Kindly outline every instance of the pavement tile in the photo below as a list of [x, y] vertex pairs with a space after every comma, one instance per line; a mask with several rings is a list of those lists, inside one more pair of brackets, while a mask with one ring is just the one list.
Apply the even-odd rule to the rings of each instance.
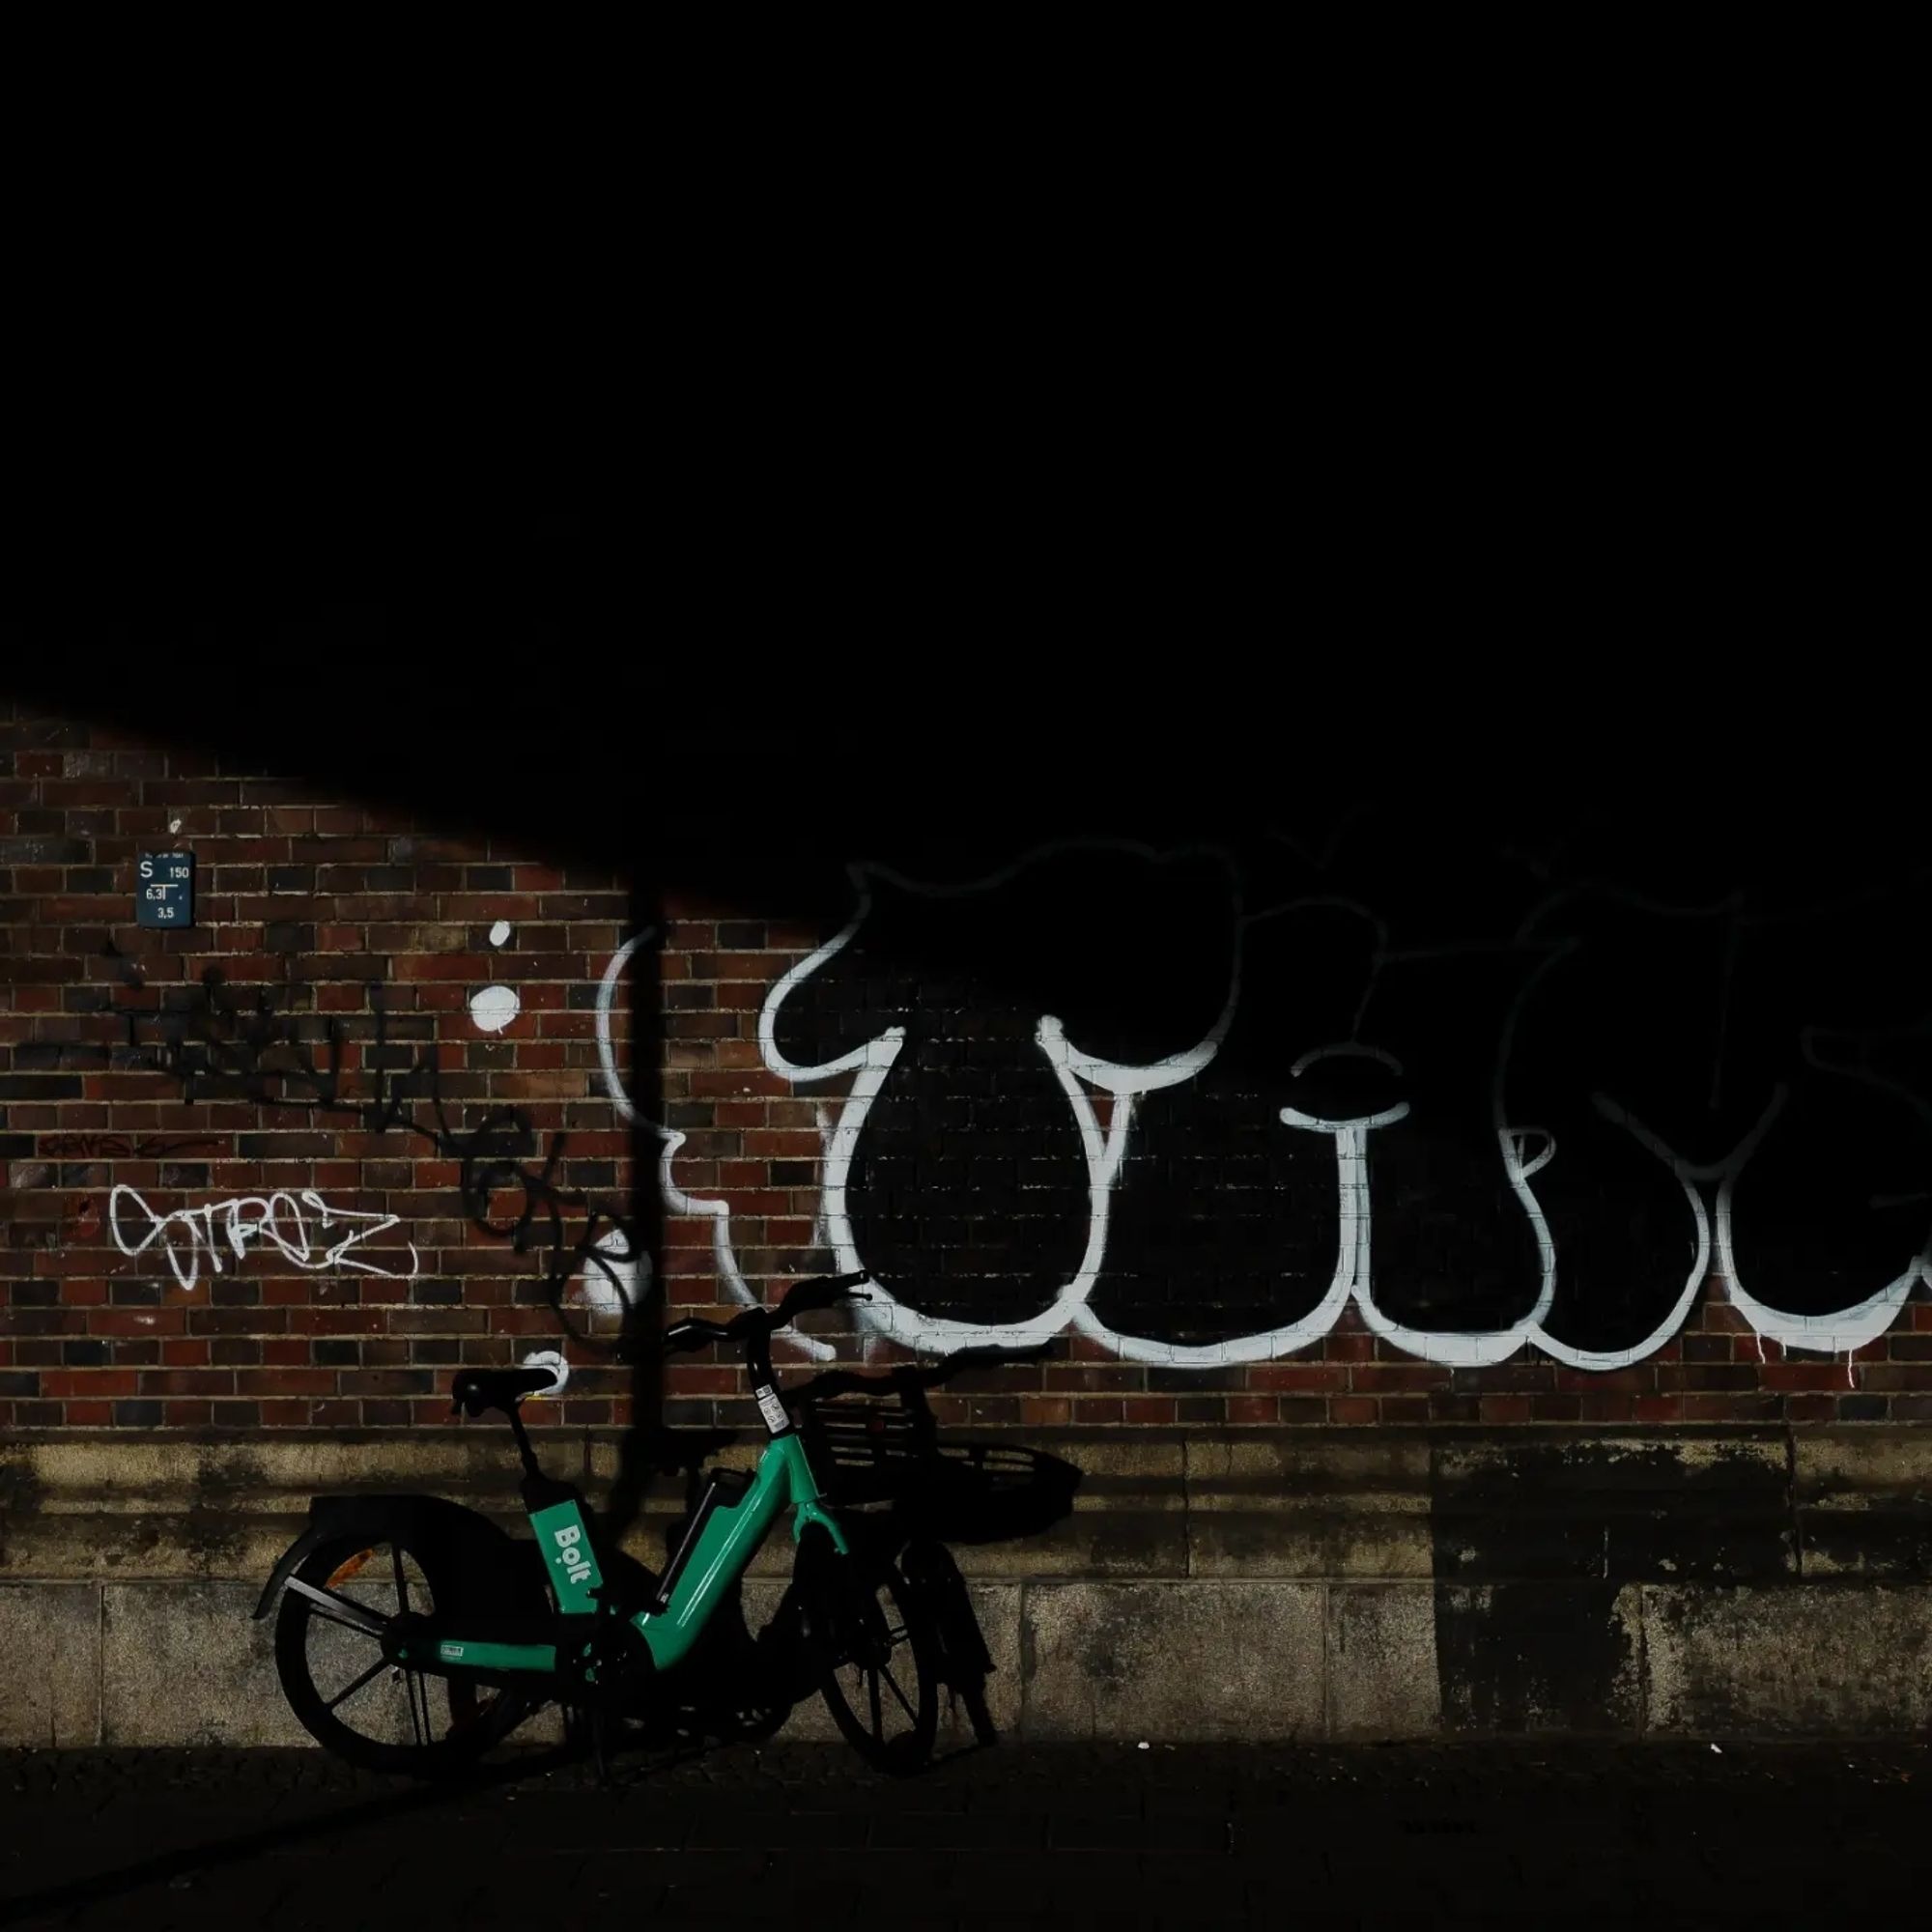
[[1044, 1848], [1045, 1819], [1036, 1811], [1018, 1810], [1010, 1812], [904, 1812], [874, 1819], [869, 1843], [881, 1849], [930, 1848], [934, 1849], [1016, 1851]]
[[[1928, 1747], [1554, 1746], [1209, 1747], [1134, 1753], [1099, 1745], [1004, 1747], [962, 1757], [921, 1779], [882, 1779], [838, 1746], [742, 1747], [678, 1763], [626, 1763], [607, 1789], [584, 1767], [515, 1758], [484, 1779], [442, 1791], [347, 1772], [309, 1750], [0, 1752], [0, 1922], [142, 1927], [273, 1924], [277, 1932], [433, 1925], [748, 1924], [981, 1927], [1214, 1926], [1458, 1922], [1674, 1924], [1830, 1922], [1880, 1912], [1918, 1923], [1932, 1880], [1932, 1838], [1920, 1821], [1932, 1765]], [[11, 1919], [8, 1903], [40, 1893], [40, 1919]], [[44, 1896], [60, 1872], [83, 1874], [55, 1900]]]
[[862, 1812], [753, 1812], [722, 1808], [700, 1813], [693, 1823], [689, 1840], [692, 1849], [777, 1850], [826, 1845], [854, 1849], [867, 1844], [872, 1821]]
[[1049, 1817], [1049, 1846], [1055, 1850], [1112, 1850], [1139, 1852], [1146, 1842], [1146, 1823], [1137, 1811], [1108, 1815], [1056, 1812]]

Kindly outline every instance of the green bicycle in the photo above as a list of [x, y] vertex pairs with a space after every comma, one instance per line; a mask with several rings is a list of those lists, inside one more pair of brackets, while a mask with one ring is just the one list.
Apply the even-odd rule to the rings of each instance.
[[868, 1277], [861, 1274], [798, 1282], [776, 1308], [748, 1308], [727, 1323], [687, 1319], [664, 1332], [667, 1352], [730, 1343], [740, 1347], [770, 1439], [753, 1473], [713, 1469], [662, 1577], [598, 1543], [581, 1492], [542, 1472], [518, 1409], [521, 1401], [552, 1385], [549, 1370], [463, 1371], [454, 1378], [452, 1412], [505, 1414], [524, 1464], [521, 1492], [536, 1544], [513, 1538], [478, 1513], [428, 1494], [377, 1494], [312, 1498], [308, 1529], [278, 1561], [254, 1613], [260, 1620], [278, 1605], [274, 1648], [281, 1687], [297, 1719], [325, 1748], [360, 1767], [436, 1776], [466, 1768], [548, 1700], [589, 1715], [600, 1741], [605, 1720], [644, 1718], [661, 1709], [780, 1514], [791, 1507], [796, 1552], [791, 1587], [756, 1652], [782, 1702], [820, 1690], [841, 1734], [877, 1767], [900, 1774], [929, 1763], [937, 1727], [940, 1645], [928, 1612], [893, 1561], [830, 1508], [772, 1371], [769, 1337], [802, 1314], [848, 1299]]

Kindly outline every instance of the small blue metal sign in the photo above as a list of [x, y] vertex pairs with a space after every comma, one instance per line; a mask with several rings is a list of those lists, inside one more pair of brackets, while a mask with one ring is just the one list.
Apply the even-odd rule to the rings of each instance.
[[193, 924], [193, 856], [187, 853], [141, 854], [137, 865], [137, 923], [142, 926], [185, 927]]

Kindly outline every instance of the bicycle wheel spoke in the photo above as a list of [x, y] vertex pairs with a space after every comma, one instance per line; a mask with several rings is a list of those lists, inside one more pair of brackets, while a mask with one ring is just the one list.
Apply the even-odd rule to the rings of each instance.
[[914, 1707], [908, 1700], [888, 1666], [882, 1664], [879, 1669], [895, 1697], [909, 1719], [917, 1725], [919, 1718]]
[[[381, 1535], [368, 1544], [349, 1531], [316, 1548], [300, 1577], [290, 1577], [275, 1626], [275, 1667], [295, 1715], [311, 1736], [354, 1765], [426, 1776], [480, 1758], [526, 1715], [530, 1705], [520, 1691], [448, 1679], [424, 1666], [424, 1653], [396, 1645], [399, 1634], [436, 1610], [440, 1571], [433, 1548], [428, 1558], [406, 1539]], [[334, 1586], [343, 1570], [359, 1571], [366, 1597]]]
[[315, 1607], [313, 1613], [366, 1634], [380, 1636], [391, 1620], [365, 1605], [333, 1592], [305, 1582], [298, 1577], [290, 1577], [287, 1589], [307, 1599]]
[[387, 1658], [379, 1657], [375, 1662], [333, 1697], [327, 1700], [324, 1707], [326, 1711], [332, 1712], [340, 1705], [368, 1684], [384, 1669], [387, 1663]]

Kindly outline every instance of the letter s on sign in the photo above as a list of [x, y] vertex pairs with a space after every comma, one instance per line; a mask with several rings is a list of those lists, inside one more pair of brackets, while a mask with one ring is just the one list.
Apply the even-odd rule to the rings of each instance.
[[153, 868], [152, 860], [142, 859], [139, 863], [139, 875], [144, 881], [153, 877]]

